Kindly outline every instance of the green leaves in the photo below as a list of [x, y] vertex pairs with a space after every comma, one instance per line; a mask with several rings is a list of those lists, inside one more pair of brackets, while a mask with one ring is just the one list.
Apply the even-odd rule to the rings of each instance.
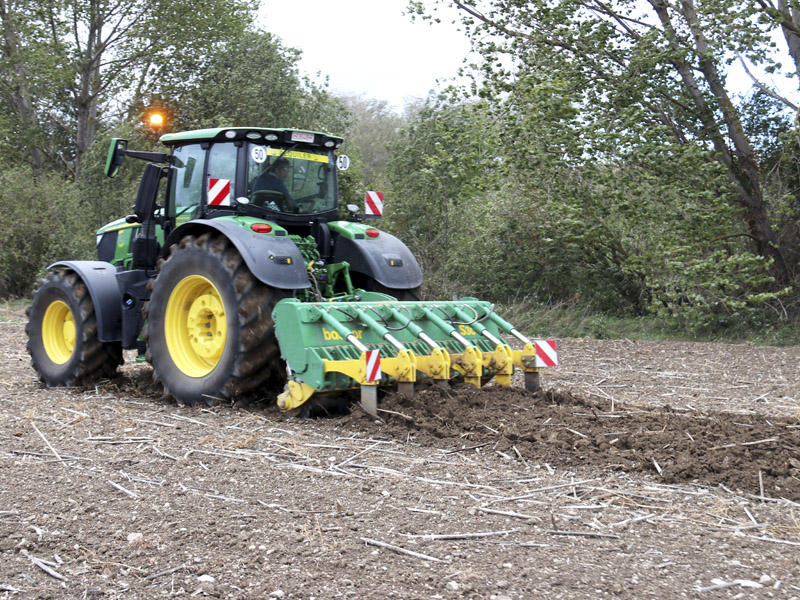
[[164, 0], [20, 0], [4, 6], [1, 16], [6, 44], [0, 48], [0, 79], [11, 84], [0, 88], [0, 101], [11, 107], [15, 126], [26, 133], [16, 143], [28, 146], [31, 162], [36, 170], [46, 167], [66, 170], [76, 180], [79, 176], [81, 162], [102, 127], [133, 106], [137, 106], [159, 78], [172, 67], [190, 61], [201, 62], [201, 57], [221, 42], [234, 38], [244, 32], [256, 4], [250, 0], [201, 0], [192, 4], [168, 2]]
[[66, 257], [75, 259], [92, 258], [94, 247], [94, 232], [91, 225], [89, 210], [83, 211], [77, 202], [77, 190], [75, 185], [54, 174], [34, 178], [31, 166], [14, 166], [3, 160], [0, 170], [0, 273], [0, 298], [27, 296], [44, 266]]
[[[758, 307], [785, 294], [800, 261], [798, 186], [800, 170], [795, 167], [798, 144], [770, 89], [746, 102], [725, 88], [728, 65], [739, 55], [767, 69], [780, 67], [771, 36], [781, 23], [800, 16], [790, 4], [778, 10], [763, 2], [684, 2], [493, 0], [484, 3], [456, 2], [480, 60], [474, 60], [472, 89], [494, 126], [493, 152], [497, 166], [485, 204], [490, 205], [479, 256], [462, 260], [463, 247], [447, 253], [446, 267], [465, 284], [502, 299], [526, 296], [588, 304], [606, 311], [669, 314], [676, 324], [691, 329], [717, 326], [727, 319], [750, 318]], [[466, 193], [449, 203], [464, 214], [478, 210], [476, 197]], [[431, 165], [439, 180], [448, 166], [445, 160]], [[467, 99], [459, 108], [471, 112]], [[472, 172], [461, 161], [460, 172]]]
[[216, 46], [214, 50], [200, 56], [192, 55], [176, 61], [163, 69], [165, 76], [151, 83], [150, 93], [169, 99], [175, 108], [176, 121], [173, 127], [180, 130], [224, 125], [235, 126], [260, 125], [341, 130], [343, 124], [334, 109], [337, 105], [325, 90], [303, 79], [298, 71], [299, 50], [284, 47], [278, 38], [266, 32], [246, 31]]
[[748, 253], [732, 253], [722, 250], [717, 250], [705, 256], [698, 256], [693, 252], [679, 252], [671, 257], [661, 277], [653, 277], [652, 286], [657, 301], [654, 306], [656, 313], [670, 321], [675, 325], [693, 331], [716, 330], [753, 317], [761, 306], [791, 292], [790, 287], [768, 292], [762, 291], [771, 280], [765, 273], [765, 266], [761, 258]]

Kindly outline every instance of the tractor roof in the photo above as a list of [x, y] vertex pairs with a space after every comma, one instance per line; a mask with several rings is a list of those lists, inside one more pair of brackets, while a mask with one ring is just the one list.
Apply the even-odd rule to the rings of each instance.
[[257, 143], [266, 143], [291, 145], [298, 144], [314, 147], [339, 148], [343, 142], [343, 138], [323, 133], [304, 130], [251, 127], [230, 127], [226, 128], [213, 128], [166, 134], [159, 139], [164, 145], [173, 146], [201, 142], [229, 142], [243, 140], [247, 140]]

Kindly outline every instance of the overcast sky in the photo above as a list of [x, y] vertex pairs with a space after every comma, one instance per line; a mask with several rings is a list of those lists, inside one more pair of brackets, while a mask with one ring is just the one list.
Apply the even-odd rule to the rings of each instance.
[[388, 101], [399, 113], [406, 97], [426, 97], [429, 91], [437, 87], [437, 80], [445, 81], [454, 77], [463, 60], [469, 54], [469, 41], [450, 21], [456, 16], [454, 11], [440, 24], [431, 25], [418, 19], [414, 24], [404, 13], [408, 0], [262, 0], [259, 23], [265, 30], [280, 37], [285, 45], [302, 50], [301, 71], [313, 76], [318, 72], [328, 77], [332, 91]]
[[[467, 38], [452, 21], [457, 20], [458, 12], [454, 9], [438, 8], [442, 23], [434, 24], [418, 19], [414, 24], [405, 12], [408, 0], [261, 0], [258, 23], [266, 30], [280, 37], [285, 45], [302, 50], [301, 71], [313, 77], [318, 72], [328, 77], [332, 91], [387, 101], [400, 113], [406, 98], [426, 97], [429, 91], [437, 87], [437, 81], [446, 83], [455, 77], [470, 48]], [[729, 89], [735, 92], [747, 92], [753, 84], [736, 62], [732, 67]], [[761, 80], [782, 90], [788, 86], [790, 95], [796, 95], [796, 84], [780, 76], [765, 76], [763, 70], [750, 66]], [[776, 40], [783, 54], [786, 48], [779, 31]]]

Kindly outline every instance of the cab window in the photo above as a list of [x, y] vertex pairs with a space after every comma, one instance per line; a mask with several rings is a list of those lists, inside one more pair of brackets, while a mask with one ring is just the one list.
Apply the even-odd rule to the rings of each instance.
[[236, 170], [238, 147], [232, 143], [219, 143], [211, 146], [209, 157], [208, 176], [208, 187], [207, 206], [209, 210], [220, 207], [230, 206], [234, 197], [235, 189]]
[[198, 143], [190, 145], [176, 147], [173, 152], [173, 161], [170, 166], [169, 213], [176, 216], [176, 223], [180, 224], [195, 217], [201, 201], [205, 156], [205, 152]]
[[298, 214], [311, 214], [324, 212], [336, 207], [336, 202], [334, 174], [330, 155], [325, 152], [287, 149], [283, 147], [274, 148], [267, 145], [250, 144], [248, 149], [247, 188], [247, 195], [253, 205], [259, 206], [276, 212]]

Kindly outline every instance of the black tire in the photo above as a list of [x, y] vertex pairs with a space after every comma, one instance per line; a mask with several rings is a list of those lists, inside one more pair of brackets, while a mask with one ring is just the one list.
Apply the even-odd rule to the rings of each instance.
[[420, 287], [407, 289], [395, 288], [390, 288], [381, 284], [371, 277], [361, 274], [355, 273], [351, 275], [354, 286], [368, 291], [381, 293], [393, 296], [400, 301], [421, 301]]
[[419, 288], [403, 289], [398, 289], [388, 288], [381, 286], [385, 291], [381, 292], [394, 296], [400, 301], [421, 301], [421, 296]]
[[123, 360], [121, 342], [101, 342], [98, 338], [98, 329], [94, 305], [87, 287], [74, 271], [58, 271], [50, 274], [34, 293], [31, 305], [27, 308], [28, 322], [26, 326], [27, 346], [32, 365], [41, 380], [48, 386], [76, 385], [113, 377]]
[[147, 358], [153, 366], [155, 379], [163, 385], [165, 394], [173, 397], [180, 403], [191, 405], [198, 403], [212, 404], [214, 399], [234, 399], [253, 392], [279, 392], [286, 380], [285, 370], [274, 333], [274, 323], [271, 316], [274, 305], [289, 294], [262, 284], [252, 274], [236, 248], [223, 235], [207, 233], [198, 237], [188, 236], [171, 246], [169, 256], [159, 263], [159, 272], [152, 284], [152, 293], [142, 312], [148, 321], [143, 334], [148, 346]]

